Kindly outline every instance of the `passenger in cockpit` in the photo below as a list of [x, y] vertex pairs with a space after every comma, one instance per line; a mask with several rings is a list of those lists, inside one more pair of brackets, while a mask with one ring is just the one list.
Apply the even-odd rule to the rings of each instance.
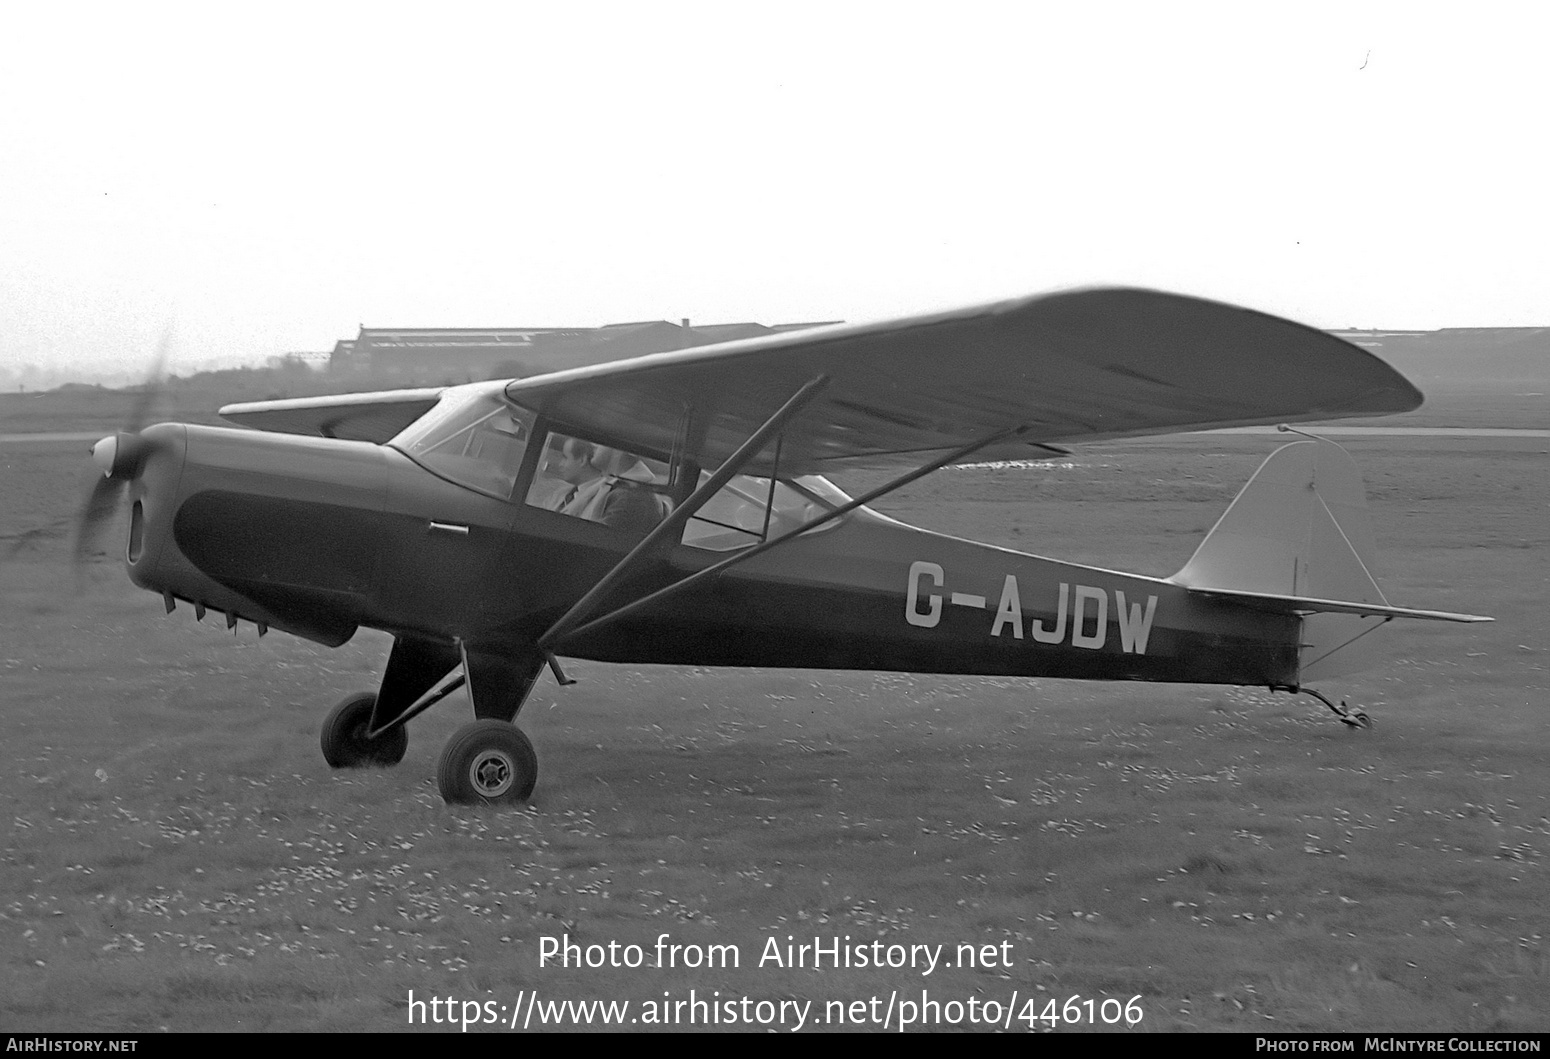
[[649, 483], [651, 474], [640, 461], [616, 450], [569, 437], [550, 459], [549, 471], [569, 485], [551, 500], [552, 510], [597, 522], [643, 536], [662, 520], [666, 512]]

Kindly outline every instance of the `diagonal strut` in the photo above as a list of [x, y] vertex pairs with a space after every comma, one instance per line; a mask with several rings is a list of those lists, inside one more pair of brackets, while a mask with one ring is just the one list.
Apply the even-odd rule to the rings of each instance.
[[802, 386], [705, 481], [626, 555], [599, 581], [539, 637], [537, 644], [540, 651], [552, 656], [554, 644], [571, 631], [596, 603], [641, 565], [666, 540], [678, 532], [688, 519], [764, 448], [771, 437], [776, 434], [828, 384], [828, 376], [819, 374]]
[[[938, 459], [866, 493], [781, 536], [734, 555], [597, 617], [577, 627], [573, 625], [554, 635], [554, 639], [585, 632], [637, 610], [671, 594], [681, 591], [691, 584], [747, 560], [793, 538], [808, 532], [944, 466], [958, 461], [982, 448], [1022, 433], [1027, 427], [1011, 427], [971, 442]], [[552, 628], [545, 640], [553, 634]]]

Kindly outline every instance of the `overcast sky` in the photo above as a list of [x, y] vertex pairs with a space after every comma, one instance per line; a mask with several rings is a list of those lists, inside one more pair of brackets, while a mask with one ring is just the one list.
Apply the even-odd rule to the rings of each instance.
[[1324, 326], [1550, 325], [1546, 46], [1550, 9], [1535, 5], [838, 3], [688, 4], [363, 5], [8, 5], [0, 46], [0, 365], [147, 361], [166, 321], [176, 319], [175, 365], [328, 348], [360, 326], [558, 326], [683, 317], [705, 322], [880, 318], [1081, 284], [1141, 284], [1232, 301]]

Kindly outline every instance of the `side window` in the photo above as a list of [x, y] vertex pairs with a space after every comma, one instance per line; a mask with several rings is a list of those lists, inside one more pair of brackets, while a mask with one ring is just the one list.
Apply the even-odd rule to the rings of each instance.
[[546, 437], [544, 450], [526, 500], [526, 504], [644, 536], [672, 510], [672, 503], [668, 495], [668, 466], [660, 461], [553, 431]]
[[[751, 476], [735, 476], [688, 520], [682, 539], [684, 544], [711, 551], [729, 551], [756, 545], [771, 537], [781, 536], [818, 518], [839, 504], [800, 483], [777, 480], [772, 484], [770, 479]], [[709, 473], [702, 473], [701, 482], [709, 478]], [[831, 522], [819, 529], [831, 527], [837, 523]]]

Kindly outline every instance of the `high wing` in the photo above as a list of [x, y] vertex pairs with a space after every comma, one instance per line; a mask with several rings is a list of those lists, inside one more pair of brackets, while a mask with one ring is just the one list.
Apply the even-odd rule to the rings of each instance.
[[428, 388], [231, 404], [220, 408], [218, 414], [228, 421], [262, 430], [384, 443], [395, 436], [436, 404], [442, 389]]
[[[798, 388], [823, 375], [824, 388], [785, 429], [779, 454], [781, 474], [822, 473], [837, 461], [868, 461], [909, 454], [921, 462], [1010, 429], [1019, 430], [1017, 442], [979, 451], [975, 458], [1041, 455], [1041, 443], [1400, 412], [1420, 406], [1422, 394], [1374, 355], [1323, 332], [1259, 312], [1185, 296], [1140, 289], [1111, 288], [1070, 291], [888, 322], [820, 328], [642, 357], [513, 381], [505, 389], [510, 400], [580, 432], [632, 450], [669, 452], [691, 415], [690, 434], [706, 467], [725, 459]], [[768, 468], [768, 455], [749, 466]]]

